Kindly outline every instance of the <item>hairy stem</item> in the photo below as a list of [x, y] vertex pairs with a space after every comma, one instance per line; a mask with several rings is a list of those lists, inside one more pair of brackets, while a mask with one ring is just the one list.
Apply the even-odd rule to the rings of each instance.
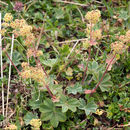
[[102, 76], [100, 80], [94, 89], [93, 88], [94, 91], [94, 93], [99, 86], [107, 72], [109, 67], [114, 59], [116, 55], [115, 54], [107, 66], [105, 71]]
[[49, 94], [53, 99], [54, 96], [49, 88], [49, 86], [48, 85], [44, 86], [47, 88]]
[[[115, 54], [107, 66], [105, 71], [102, 76], [100, 80], [94, 89], [90, 90], [89, 94], [96, 92], [96, 90], [99, 86], [101, 83], [108, 70], [108, 69], [113, 61], [116, 55], [117, 54]], [[87, 91], [88, 91], [88, 90], [87, 89]]]
[[6, 56], [7, 56], [11, 63], [15, 68], [17, 71], [19, 75], [20, 73], [20, 72], [11, 59], [6, 51], [5, 52]]

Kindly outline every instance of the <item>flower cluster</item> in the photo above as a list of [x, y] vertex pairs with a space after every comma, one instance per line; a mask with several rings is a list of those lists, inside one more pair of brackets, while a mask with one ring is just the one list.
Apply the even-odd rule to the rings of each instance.
[[3, 21], [2, 26], [5, 28], [9, 27], [10, 24], [5, 22], [4, 23]]
[[111, 49], [112, 49], [114, 54], [122, 54], [127, 48], [128, 47], [124, 44], [122, 43], [124, 42], [117, 41], [111, 44]]
[[127, 44], [130, 43], [130, 31], [129, 29], [126, 33], [126, 35], [123, 35], [117, 36], [118, 41], [115, 41], [115, 42], [111, 44], [111, 49], [112, 49], [114, 54], [121, 54], [128, 48]]
[[16, 19], [10, 23], [10, 26], [14, 29], [19, 29], [26, 25], [26, 21], [24, 19], [18, 20], [20, 19]]
[[97, 109], [95, 113], [96, 114], [100, 116], [103, 114], [103, 110]]
[[36, 55], [38, 57], [43, 55], [43, 52], [41, 50], [37, 50]]
[[30, 35], [30, 33], [32, 29], [32, 27], [28, 25], [24, 24], [26, 25], [23, 25], [20, 29], [20, 35], [23, 36], [27, 36], [29, 33]]
[[102, 32], [99, 28], [98, 30], [92, 31], [92, 39], [94, 40], [98, 40], [102, 38], [102, 36], [101, 32]]
[[34, 57], [38, 57], [44, 54], [43, 53], [41, 50], [36, 50], [32, 48], [28, 48], [27, 51], [27, 56], [28, 58], [34, 56]]
[[35, 129], [35, 130], [40, 128], [41, 124], [41, 120], [39, 119], [33, 119], [30, 121], [30, 125], [34, 127]]
[[32, 32], [30, 31], [32, 31], [32, 27], [26, 23], [27, 22], [23, 19], [17, 19], [13, 20], [13, 15], [12, 17], [11, 13], [6, 13], [4, 17], [4, 22], [2, 23], [2, 27], [3, 27], [0, 31], [1, 34], [4, 35], [5, 35], [6, 31], [7, 31], [6, 29], [7, 27], [11, 27], [13, 30], [12, 32], [14, 33], [15, 37], [21, 36], [23, 37], [25, 41], [25, 45], [28, 47], [29, 47], [33, 44], [34, 44], [36, 39]]
[[[101, 29], [96, 29], [95, 31], [94, 27], [99, 20], [99, 19], [101, 15], [100, 11], [98, 10], [93, 10], [89, 12], [88, 12], [85, 17], [88, 22], [86, 30], [87, 36], [89, 39], [88, 39], [83, 43], [83, 47], [86, 48], [87, 48], [93, 45], [96, 45], [98, 43], [96, 41], [101, 39], [102, 37], [102, 33]], [[85, 44], [86, 42], [86, 46]]]
[[130, 31], [129, 29], [126, 33], [126, 35], [122, 35], [118, 37], [119, 40], [124, 43], [130, 43]]
[[12, 13], [6, 13], [4, 17], [4, 21], [7, 22], [8, 22], [12, 21], [13, 17], [11, 14]]
[[[25, 38], [26, 38], [25, 41], [25, 45], [28, 46], [32, 44], [34, 41], [35, 43], [35, 38], [33, 34], [30, 32], [32, 31], [32, 27], [28, 25], [24, 19], [19, 19], [21, 20], [17, 19], [16, 18], [13, 22], [12, 20], [13, 18], [11, 14], [10, 13], [6, 13], [4, 17], [4, 22], [2, 24], [3, 28], [4, 27], [1, 31], [2, 36], [3, 35], [5, 34], [5, 30], [4, 28], [10, 27], [14, 29], [13, 32], [15, 35], [15, 37], [21, 36]], [[8, 23], [9, 22], [11, 23]]]
[[25, 43], [24, 44], [28, 47], [35, 43], [35, 36], [31, 33], [26, 36]]
[[17, 130], [17, 126], [13, 124], [12, 124], [7, 127], [3, 129], [7, 130]]
[[39, 56], [43, 55], [43, 52], [41, 50], [37, 50], [37, 48], [35, 48], [35, 44], [36, 38], [34, 34], [32, 32], [32, 26], [28, 25], [24, 19], [17, 19], [13, 20], [12, 14], [8, 13], [4, 16], [4, 21], [2, 25], [3, 28], [0, 31], [1, 34], [4, 35], [6, 31], [6, 28], [9, 27], [12, 31], [14, 33], [15, 37], [16, 38], [20, 36], [21, 36], [27, 48], [27, 53], [26, 51], [27, 57], [28, 58], [32, 57], [30, 56], [38, 57], [36, 58], [35, 58], [37, 65], [34, 67], [28, 65], [30, 64], [23, 62], [22, 64], [22, 68], [23, 68], [21, 72], [19, 73], [20, 75], [23, 79], [27, 79], [30, 78], [43, 85], [45, 85], [46, 81], [45, 83], [45, 76], [46, 76], [44, 71], [43, 70], [43, 69], [39, 62], [41, 61], [38, 58]]
[[44, 81], [45, 78], [45, 75], [42, 69], [43, 68], [37, 67], [32, 67], [31, 65], [31, 67], [27, 64], [29, 63], [23, 62], [22, 65], [23, 69], [21, 73], [20, 74], [23, 79], [26, 79], [31, 78], [39, 83], [43, 83], [41, 84], [45, 83], [45, 79]]
[[0, 34], [3, 36], [4, 36], [6, 32], [6, 28], [5, 30], [4, 28], [0, 30]]
[[28, 58], [33, 57], [31, 56], [35, 56], [35, 50], [32, 48], [28, 48], [27, 50], [27, 54], [26, 52]]
[[8, 22], [11, 22], [13, 19], [13, 15], [12, 17], [11, 13], [6, 13], [3, 19], [4, 19], [4, 22], [2, 23], [2, 27], [5, 27], [1, 29], [0, 32], [1, 35], [4, 36], [7, 30], [5, 28], [9, 27], [10, 23]]
[[21, 64], [22, 68], [25, 68], [29, 66], [30, 65], [26, 62], [24, 62]]
[[88, 49], [90, 46], [90, 42], [87, 38], [83, 43], [83, 47], [84, 49]]
[[91, 10], [93, 11], [89, 11], [86, 15], [85, 17], [87, 21], [88, 19], [89, 23], [94, 24], [96, 24], [98, 22], [101, 15], [100, 11], [98, 10]]

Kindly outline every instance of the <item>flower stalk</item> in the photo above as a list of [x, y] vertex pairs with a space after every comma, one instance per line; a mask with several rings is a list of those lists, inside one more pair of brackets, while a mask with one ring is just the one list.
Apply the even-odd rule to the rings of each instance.
[[[84, 85], [84, 83], [87, 77], [86, 73], [88, 69], [88, 63], [90, 59], [91, 55], [91, 46], [88, 51], [89, 53], [87, 65], [85, 69], [82, 81], [82, 85]], [[91, 22], [90, 31], [90, 45], [92, 41], [92, 24]]]

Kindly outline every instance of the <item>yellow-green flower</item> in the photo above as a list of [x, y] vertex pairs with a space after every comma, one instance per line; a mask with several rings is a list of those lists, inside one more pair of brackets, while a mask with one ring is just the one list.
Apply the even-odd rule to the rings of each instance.
[[12, 21], [13, 17], [11, 14], [12, 13], [6, 13], [4, 17], [4, 21], [7, 22], [8, 22]]
[[36, 129], [40, 128], [41, 124], [41, 120], [39, 119], [33, 119], [30, 121], [30, 125], [34, 127]]
[[98, 10], [94, 10], [87, 12], [87, 13], [85, 17], [87, 21], [88, 19], [89, 23], [94, 24], [96, 24], [98, 22], [101, 15], [100, 11]]
[[2, 26], [6, 28], [7, 27], [9, 27], [9, 23], [4, 22], [3, 21]]
[[13, 124], [12, 124], [7, 127], [3, 129], [7, 130], [17, 130], [17, 126]]
[[3, 36], [4, 36], [6, 32], [6, 28], [5, 30], [4, 28], [0, 30], [0, 34]]

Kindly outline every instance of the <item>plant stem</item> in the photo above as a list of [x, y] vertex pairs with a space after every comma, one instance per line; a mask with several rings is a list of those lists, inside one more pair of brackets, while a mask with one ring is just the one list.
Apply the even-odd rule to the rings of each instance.
[[15, 66], [13, 62], [9, 56], [7, 52], [5, 52], [6, 56], [7, 56], [11, 63], [15, 68], [17, 71], [19, 75], [20, 73], [20, 72], [16, 66]]
[[[91, 55], [91, 46], [88, 51], [89, 51], [89, 53], [87, 65], [85, 70], [84, 73], [82, 81], [82, 85], [84, 85], [84, 83], [87, 77], [86, 73], [88, 69], [88, 63], [90, 59]], [[90, 27], [90, 45], [92, 41], [92, 23], [89, 24], [91, 24]]]
[[35, 44], [33, 44], [34, 52], [34, 56], [33, 56], [38, 67], [39, 64], [40, 66], [43, 70], [46, 76], [49, 77], [43, 66], [42, 66], [40, 61], [38, 57], [37, 56], [37, 60], [36, 57], [35, 59], [37, 50], [35, 47]]
[[47, 88], [49, 94], [53, 99], [54, 96], [49, 88], [49, 86], [47, 85], [44, 86]]
[[[10, 81], [11, 77], [10, 78], [11, 74], [11, 65], [12, 65], [10, 60], [9, 72], [8, 85], [7, 94], [7, 98], [6, 111], [6, 117], [7, 119], [8, 106], [9, 92], [10, 85]], [[13, 51], [14, 41], [14, 34], [12, 34], [12, 41], [11, 50], [11, 54], [10, 59], [12, 60]]]
[[89, 94], [96, 92], [96, 90], [99, 86], [107, 72], [108, 69], [114, 59], [116, 55], [117, 54], [115, 54], [107, 66], [105, 71], [102, 76], [100, 80], [94, 89], [93, 88]]
[[[3, 80], [3, 66], [2, 57], [2, 38], [1, 37], [2, 37], [0, 33], [0, 56], [1, 68], [1, 80]], [[2, 87], [1, 85], [2, 89], [2, 113], [4, 117], [4, 92], [3, 81], [2, 82]], [[1, 29], [1, 12], [0, 14], [0, 31]]]
[[82, 85], [84, 85], [84, 82], [86, 79], [87, 78], [86, 73], [88, 69], [88, 63], [90, 59], [91, 53], [91, 48], [89, 48], [88, 52], [89, 50], [88, 62], [87, 60], [87, 65], [85, 69], [82, 81]]
[[117, 54], [115, 54], [107, 66], [105, 71], [102, 76], [100, 80], [94, 89], [93, 89], [95, 93], [96, 90], [99, 86], [107, 72], [108, 69], [114, 59], [116, 55]]
[[[34, 52], [34, 56], [33, 56], [38, 67], [39, 64], [40, 66], [44, 72], [48, 79], [48, 77], [49, 77], [44, 68], [41, 64], [41, 63], [38, 57], [36, 58], [38, 59], [35, 58], [37, 49], [36, 50], [35, 44], [33, 44]], [[49, 94], [52, 98], [56, 97], [54, 96], [49, 88], [49, 86], [44, 83], [47, 90]], [[42, 29], [41, 33], [43, 31]], [[40, 38], [39, 37], [39, 39], [40, 39]], [[40, 41], [39, 40], [39, 42], [40, 42]]]
[[[18, 73], [19, 75], [20, 73], [20, 72], [11, 59], [6, 51], [4, 51], [6, 55], [10, 61], [13, 66], [14, 66]], [[5, 42], [5, 38], [4, 41], [5, 46], [6, 45]]]

